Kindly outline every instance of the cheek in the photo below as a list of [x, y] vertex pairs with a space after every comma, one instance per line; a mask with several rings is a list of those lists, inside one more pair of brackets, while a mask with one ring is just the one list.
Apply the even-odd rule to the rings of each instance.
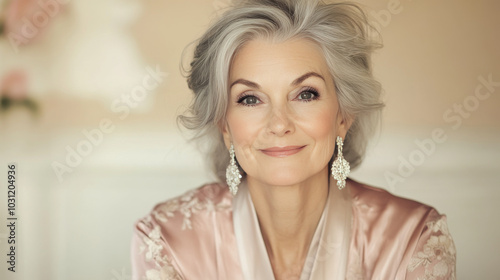
[[236, 153], [237, 157], [241, 159], [243, 157], [248, 158], [251, 154], [251, 150], [255, 141], [257, 138], [262, 127], [263, 120], [263, 116], [257, 112], [249, 110], [239, 108], [234, 110], [228, 110], [227, 117], [227, 122], [229, 126], [231, 134], [231, 139], [235, 145]]
[[301, 117], [301, 126], [306, 133], [307, 134], [318, 141], [325, 140], [335, 134], [336, 128], [336, 112], [335, 107], [331, 106], [320, 106], [322, 107], [317, 107], [312, 110], [308, 110], [308, 112], [302, 112], [299, 114]]
[[231, 134], [231, 141], [234, 143], [236, 159], [243, 170], [247, 173], [252, 171], [252, 167], [255, 167], [256, 158], [254, 153], [255, 145], [258, 140], [259, 134], [262, 128], [263, 118], [262, 116], [254, 111], [247, 110], [240, 108], [233, 111], [229, 110], [227, 114], [227, 122], [230, 128]]
[[330, 160], [333, 155], [335, 147], [335, 140], [337, 128], [336, 125], [336, 110], [331, 107], [327, 107], [323, 108], [319, 108], [313, 112], [309, 112], [307, 119], [302, 119], [302, 129], [307, 136], [314, 141], [313, 157], [317, 159], [318, 164], [324, 164], [330, 161]]

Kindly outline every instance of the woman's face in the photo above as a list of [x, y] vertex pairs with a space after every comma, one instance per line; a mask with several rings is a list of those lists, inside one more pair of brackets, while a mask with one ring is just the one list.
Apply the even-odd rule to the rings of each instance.
[[263, 39], [255, 39], [244, 45], [234, 56], [229, 72], [229, 101], [223, 133], [226, 146], [234, 145], [236, 158], [248, 177], [272, 185], [290, 185], [299, 183], [328, 169], [328, 163], [334, 152], [335, 140], [338, 134], [344, 138], [348, 128], [347, 124], [341, 120], [334, 83], [330, 74], [325, 60], [318, 46], [312, 42], [305, 39], [296, 39], [278, 43], [272, 43]]

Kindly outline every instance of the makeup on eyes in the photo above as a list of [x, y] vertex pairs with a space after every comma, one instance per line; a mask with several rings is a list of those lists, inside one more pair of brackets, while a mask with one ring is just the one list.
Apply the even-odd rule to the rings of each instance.
[[[300, 91], [301, 92], [297, 95], [296, 99], [300, 100], [304, 102], [309, 102], [315, 100], [317, 100], [320, 96], [319, 92], [314, 88], [312, 87], [307, 87]], [[312, 97], [307, 99], [299, 99], [300, 96], [305, 93], [311, 93], [312, 95]]]
[[[310, 102], [318, 99], [320, 96], [319, 92], [314, 88], [309, 86], [302, 88], [293, 100], [295, 100], [303, 102]], [[262, 99], [261, 101], [256, 95], [251, 93], [252, 92], [242, 92], [236, 99], [236, 103], [239, 105], [252, 107], [262, 103]], [[311, 94], [310, 98], [302, 98], [300, 97], [304, 94], [308, 94], [309, 93]], [[250, 99], [250, 104], [244, 102], [249, 102]]]

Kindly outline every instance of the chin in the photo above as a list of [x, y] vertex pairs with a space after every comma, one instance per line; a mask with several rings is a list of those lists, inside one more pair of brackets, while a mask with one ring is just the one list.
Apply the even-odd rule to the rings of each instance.
[[310, 177], [302, 171], [297, 172], [294, 170], [285, 170], [281, 169], [283, 170], [278, 170], [270, 172], [265, 172], [256, 178], [266, 184], [276, 186], [286, 186], [295, 185], [305, 181]]

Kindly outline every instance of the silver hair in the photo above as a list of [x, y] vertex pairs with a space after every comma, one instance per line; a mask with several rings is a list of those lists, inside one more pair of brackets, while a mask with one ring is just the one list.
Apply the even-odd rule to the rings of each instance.
[[[343, 155], [354, 170], [363, 159], [368, 141], [375, 131], [380, 121], [380, 113], [384, 105], [381, 101], [381, 85], [373, 77], [370, 58], [373, 51], [381, 46], [378, 34], [369, 23], [367, 17], [360, 7], [350, 2], [334, 3], [328, 4], [318, 0], [252, 0], [250, 1], [239, 1], [231, 7], [206, 31], [197, 44], [187, 77], [188, 86], [194, 92], [194, 98], [188, 110], [182, 115], [178, 116], [178, 122], [194, 132], [192, 139], [201, 140], [216, 177], [223, 182], [225, 178], [225, 170], [229, 162], [229, 154], [224, 143], [220, 127], [224, 121], [228, 103], [228, 82], [229, 68], [234, 54], [247, 42], [256, 38], [264, 38], [276, 41], [283, 41], [293, 38], [302, 38], [314, 41], [321, 49], [334, 81], [341, 115], [344, 119], [353, 121], [344, 140]], [[332, 158], [336, 156], [336, 150]]]

